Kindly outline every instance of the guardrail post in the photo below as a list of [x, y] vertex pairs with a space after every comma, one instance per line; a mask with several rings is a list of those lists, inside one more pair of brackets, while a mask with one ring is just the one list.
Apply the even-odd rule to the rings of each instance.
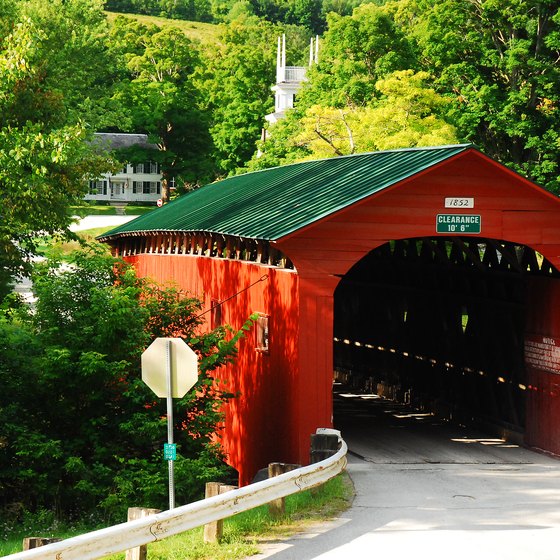
[[[223, 532], [223, 520], [219, 520], [206, 524], [204, 527], [204, 542], [209, 543], [218, 542], [222, 536]], [[207, 482], [205, 486], [205, 498], [210, 498], [219, 495], [221, 483], [216, 482]]]
[[[219, 542], [223, 535], [223, 520], [218, 520], [204, 525], [204, 543], [210, 543]], [[224, 483], [212, 482], [207, 482], [205, 488], [205, 498], [209, 498], [233, 490], [237, 489], [237, 486], [222, 484]]]
[[33, 537], [27, 537], [23, 539], [23, 551], [25, 551], [44, 546], [52, 543], [61, 541], [61, 538]]
[[[131, 521], [143, 518], [153, 514], [159, 513], [162, 510], [156, 509], [133, 507], [128, 509], [128, 515], [127, 520]], [[147, 560], [147, 545], [143, 545], [126, 551], [125, 560]]]
[[327, 432], [325, 433], [317, 433], [311, 435], [311, 451], [310, 462], [315, 463], [323, 460], [337, 453], [339, 445], [339, 435]]
[[[282, 463], [270, 463], [268, 466], [268, 478], [272, 478], [301, 467], [302, 465]], [[269, 512], [272, 517], [279, 517], [285, 514], [285, 498], [279, 498], [269, 502]]]

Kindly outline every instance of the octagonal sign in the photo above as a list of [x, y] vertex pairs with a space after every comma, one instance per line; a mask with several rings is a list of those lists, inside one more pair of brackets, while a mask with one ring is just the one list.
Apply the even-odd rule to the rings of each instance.
[[168, 344], [171, 357], [171, 382], [172, 390], [170, 395], [174, 398], [181, 398], [193, 387], [198, 378], [198, 362], [196, 353], [180, 338], [156, 338], [152, 343], [143, 353], [141, 358], [142, 372], [142, 379], [158, 397], [167, 397], [167, 358]]

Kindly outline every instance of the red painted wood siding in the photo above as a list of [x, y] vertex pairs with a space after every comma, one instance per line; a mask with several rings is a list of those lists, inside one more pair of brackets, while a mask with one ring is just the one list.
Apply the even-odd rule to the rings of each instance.
[[[540, 369], [530, 364], [526, 364], [527, 370], [527, 424], [525, 440], [529, 446], [542, 449], [560, 456], [560, 372], [554, 373]], [[539, 335], [560, 341], [560, 279], [532, 277], [529, 282], [529, 290], [526, 332], [531, 335]]]
[[[555, 265], [560, 265], [560, 199], [500, 166], [476, 151], [467, 151], [414, 177], [383, 191], [312, 226], [279, 240], [278, 245], [292, 260], [300, 273], [317, 274], [343, 274], [371, 250], [390, 240], [436, 236], [436, 214], [481, 214], [482, 226], [481, 236], [525, 244], [542, 253]], [[470, 197], [475, 199], [474, 209], [456, 210], [443, 207], [445, 197]]]
[[[216, 377], [223, 381], [228, 391], [241, 393], [239, 397], [233, 400], [226, 406], [223, 442], [229, 463], [240, 471], [240, 484], [248, 484], [257, 471], [274, 461], [288, 462], [297, 461], [298, 432], [292, 428], [297, 422], [296, 389], [297, 385], [298, 327], [299, 318], [297, 302], [298, 276], [294, 272], [237, 261], [187, 255], [174, 256], [146, 254], [126, 259], [134, 264], [139, 276], [147, 276], [159, 282], [173, 280], [180, 287], [204, 299], [205, 309], [209, 309], [211, 300], [224, 300], [257, 281], [265, 274], [269, 277], [222, 305], [222, 322], [238, 329], [254, 311], [269, 315], [270, 341], [270, 353], [266, 355], [255, 351], [255, 332], [250, 332], [240, 343], [240, 352], [235, 364], [224, 367], [216, 373]], [[206, 313], [205, 318], [210, 321], [211, 313]]]

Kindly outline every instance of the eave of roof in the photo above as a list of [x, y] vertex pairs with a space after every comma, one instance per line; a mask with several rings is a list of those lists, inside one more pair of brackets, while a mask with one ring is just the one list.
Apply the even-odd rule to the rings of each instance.
[[415, 148], [369, 153], [298, 163], [232, 177], [200, 188], [185, 195], [157, 210], [139, 217], [100, 236], [99, 240], [108, 241], [122, 236], [166, 232], [204, 232], [275, 241], [417, 174], [473, 147], [470, 143], [457, 145], [423, 148]]

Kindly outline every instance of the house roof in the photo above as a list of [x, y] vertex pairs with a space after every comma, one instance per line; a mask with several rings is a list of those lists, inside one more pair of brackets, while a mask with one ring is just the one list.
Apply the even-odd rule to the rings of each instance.
[[106, 149], [113, 150], [125, 148], [129, 148], [133, 146], [139, 146], [153, 149], [157, 149], [157, 145], [149, 142], [147, 134], [117, 133], [94, 133], [93, 144], [100, 145]]
[[191, 231], [215, 233], [273, 241], [279, 239], [442, 162], [473, 147], [469, 144], [447, 146], [394, 150], [362, 154], [298, 163], [232, 177], [197, 189], [150, 213], [141, 216], [102, 235], [99, 239], [106, 241], [131, 233], [167, 232]]

